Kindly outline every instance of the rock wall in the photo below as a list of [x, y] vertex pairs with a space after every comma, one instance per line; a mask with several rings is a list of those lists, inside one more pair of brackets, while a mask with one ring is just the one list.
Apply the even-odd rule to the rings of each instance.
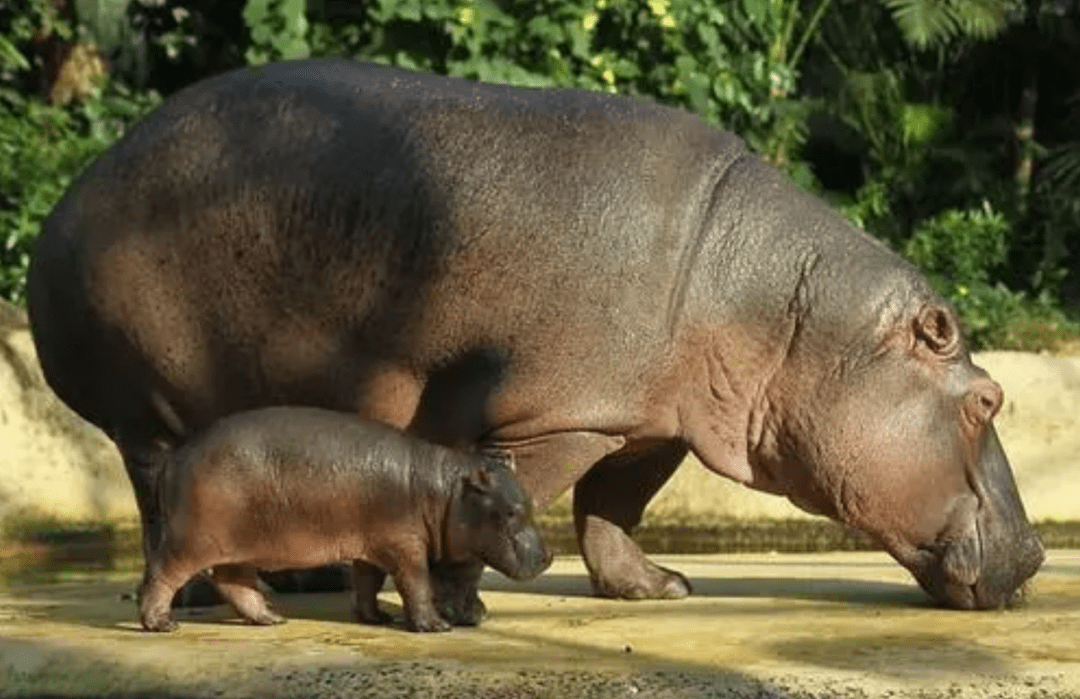
[[[0, 528], [25, 519], [134, 523], [139, 519], [130, 488], [116, 449], [102, 433], [66, 408], [47, 388], [37, 362], [24, 314], [0, 300]], [[994, 352], [977, 355], [975, 360], [1005, 387], [1006, 403], [995, 423], [1011, 461], [1029, 516], [1035, 520], [1080, 521], [1080, 357], [1060, 357], [1010, 352]], [[783, 519], [810, 517], [779, 497], [758, 493], [710, 473], [691, 456], [646, 512], [649, 523], [706, 524], [722, 517]], [[552, 508], [557, 512], [569, 513], [567, 495]]]
[[46, 385], [37, 361], [25, 314], [0, 300], [0, 530], [29, 522], [50, 521], [135, 523], [138, 519], [133, 496], [118, 453], [104, 434], [81, 419], [60, 402]]

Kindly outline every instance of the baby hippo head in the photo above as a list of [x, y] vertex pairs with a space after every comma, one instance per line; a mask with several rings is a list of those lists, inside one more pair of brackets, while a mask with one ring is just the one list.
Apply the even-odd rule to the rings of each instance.
[[512, 579], [527, 580], [536, 577], [550, 565], [552, 556], [534, 522], [532, 500], [516, 478], [512, 457], [508, 455], [481, 455], [463, 475], [449, 512], [448, 533], [448, 552], [453, 559], [475, 557]]

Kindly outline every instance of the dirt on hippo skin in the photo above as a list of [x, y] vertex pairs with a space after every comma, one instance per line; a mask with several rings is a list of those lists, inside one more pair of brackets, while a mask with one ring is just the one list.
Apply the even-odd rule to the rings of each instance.
[[879, 552], [689, 556], [659, 556], [657, 562], [689, 574], [695, 594], [685, 600], [629, 602], [592, 598], [586, 573], [578, 557], [560, 557], [550, 571], [527, 585], [487, 573], [482, 594], [491, 614], [480, 628], [460, 628], [446, 634], [413, 634], [402, 630], [400, 600], [394, 592], [383, 592], [380, 601], [398, 620], [392, 628], [352, 624], [346, 593], [277, 594], [273, 601], [290, 622], [280, 627], [252, 627], [239, 624], [227, 608], [175, 611], [181, 628], [173, 634], [147, 634], [138, 629], [133, 593], [138, 571], [62, 572], [43, 580], [13, 580], [0, 591], [0, 697], [364, 697], [539, 698], [856, 697], [1080, 697], [1080, 551], [1051, 551], [1022, 608], [1005, 611], [961, 612], [936, 608], [891, 559]]

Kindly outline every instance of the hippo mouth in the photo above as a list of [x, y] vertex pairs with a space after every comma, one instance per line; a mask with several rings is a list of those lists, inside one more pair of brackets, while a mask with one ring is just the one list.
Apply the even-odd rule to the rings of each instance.
[[538, 530], [534, 528], [525, 528], [509, 536], [509, 545], [503, 547], [494, 555], [482, 556], [483, 562], [509, 578], [518, 581], [526, 581], [535, 578], [547, 569], [553, 560], [554, 554], [546, 545]]
[[1025, 594], [1024, 586], [1044, 562], [1045, 555], [1041, 540], [1029, 523], [1007, 460], [994, 429], [991, 425], [984, 434], [980, 460], [970, 479], [973, 493], [958, 497], [950, 509], [944, 530], [930, 546], [891, 541], [897, 546], [887, 546], [896, 559], [911, 571], [924, 590], [940, 604], [957, 609], [995, 609], [1018, 604]]
[[519, 532], [512, 537], [512, 548], [516, 561], [509, 571], [502, 571], [512, 578], [519, 581], [530, 580], [536, 577], [549, 567], [553, 559], [553, 553], [546, 545], [538, 531], [534, 529], [526, 529]]
[[1023, 602], [1026, 591], [1026, 584], [1042, 564], [1045, 554], [1039, 537], [1034, 533], [1004, 541], [1000, 539], [981, 536], [975, 530], [974, 535], [909, 550], [906, 556], [894, 551], [894, 557], [910, 570], [922, 588], [939, 604], [955, 609], [974, 610], [996, 609], [1017, 606]]

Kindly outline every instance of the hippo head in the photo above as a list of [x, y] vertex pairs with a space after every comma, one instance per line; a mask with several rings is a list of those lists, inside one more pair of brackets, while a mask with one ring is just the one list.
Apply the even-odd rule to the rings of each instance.
[[1029, 524], [1007, 459], [991, 422], [1003, 403], [1003, 389], [972, 362], [963, 342], [954, 310], [934, 297], [894, 314], [867, 336], [873, 340], [845, 342], [841, 355], [825, 352], [822, 338], [805, 342], [789, 354], [786, 365], [767, 390], [770, 417], [764, 421], [762, 444], [753, 463], [755, 479], [765, 480], [803, 509], [832, 517], [875, 536], [936, 601], [957, 608], [995, 608], [1009, 603], [1023, 582], [1034, 574], [1044, 559], [1040, 540]]
[[536, 577], [550, 565], [552, 556], [534, 522], [532, 499], [517, 480], [511, 456], [483, 456], [463, 474], [449, 513], [447, 550], [450, 558], [477, 558], [512, 579], [525, 580]]

